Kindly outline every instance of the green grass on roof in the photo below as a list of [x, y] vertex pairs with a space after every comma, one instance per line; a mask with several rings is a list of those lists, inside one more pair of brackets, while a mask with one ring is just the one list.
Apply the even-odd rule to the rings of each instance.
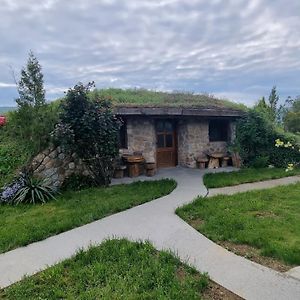
[[108, 89], [97, 89], [91, 92], [91, 98], [95, 99], [102, 96], [107, 97], [111, 97], [113, 102], [117, 106], [136, 106], [159, 107], [163, 106], [168, 107], [187, 107], [196, 108], [200, 107], [205, 108], [216, 108], [246, 110], [246, 106], [240, 103], [236, 103], [225, 99], [218, 99], [211, 95], [207, 94], [197, 94], [185, 92], [175, 92], [171, 93], [156, 91], [151, 91], [143, 89], [122, 89], [110, 88]]

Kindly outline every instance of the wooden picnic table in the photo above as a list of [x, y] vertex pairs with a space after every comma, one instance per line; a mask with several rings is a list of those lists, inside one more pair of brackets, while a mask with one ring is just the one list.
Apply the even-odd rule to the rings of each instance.
[[213, 153], [208, 154], [209, 158], [208, 168], [212, 169], [217, 168], [221, 167], [220, 166], [220, 160], [221, 160], [227, 155], [221, 152], [215, 152]]
[[140, 175], [140, 169], [139, 165], [144, 162], [144, 157], [140, 155], [124, 155], [123, 158], [125, 162], [127, 162], [128, 165], [128, 169], [129, 177], [136, 177]]

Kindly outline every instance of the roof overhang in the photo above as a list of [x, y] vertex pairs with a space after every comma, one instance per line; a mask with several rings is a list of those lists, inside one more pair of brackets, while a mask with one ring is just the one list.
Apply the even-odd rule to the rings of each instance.
[[217, 108], [193, 108], [171, 107], [114, 107], [114, 111], [116, 115], [125, 116], [192, 116], [215, 117], [233, 117], [237, 118], [242, 116], [246, 113], [240, 110]]

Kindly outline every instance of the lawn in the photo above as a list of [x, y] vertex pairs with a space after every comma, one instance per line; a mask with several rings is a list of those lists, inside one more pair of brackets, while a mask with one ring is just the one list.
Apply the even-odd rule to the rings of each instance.
[[16, 174], [16, 170], [21, 166], [26, 164], [30, 157], [31, 153], [29, 147], [25, 143], [21, 143], [14, 139], [6, 137], [1, 131], [0, 127], [0, 190], [3, 185], [9, 183], [13, 179]]
[[238, 184], [254, 182], [273, 179], [276, 179], [284, 177], [296, 175], [300, 175], [300, 168], [290, 171], [286, 172], [285, 169], [277, 168], [262, 168], [260, 169], [246, 168], [238, 171], [230, 172], [211, 173], [205, 174], [203, 179], [204, 183], [207, 188], [215, 188], [229, 186], [238, 185]]
[[143, 89], [122, 89], [110, 88], [108, 89], [103, 89], [97, 90], [97, 89], [90, 93], [90, 97], [94, 99], [100, 96], [105, 97], [111, 97], [113, 104], [117, 106], [148, 106], [153, 107], [157, 106], [176, 107], [204, 107], [225, 108], [236, 109], [246, 111], [246, 106], [242, 104], [233, 102], [225, 99], [218, 99], [212, 95], [206, 94], [197, 94], [185, 92], [174, 92], [170, 93], [158, 91], [154, 91]]
[[86, 252], [80, 251], [76, 256], [33, 276], [11, 286], [0, 293], [0, 298], [7, 299], [86, 299], [180, 299], [200, 299], [203, 291], [207, 288], [209, 281], [207, 275], [197, 273], [197, 271], [183, 264], [168, 252], [157, 252], [150, 243], [135, 243], [124, 240], [109, 240], [96, 247], [92, 247]]
[[300, 191], [300, 183], [291, 185], [278, 187], [270, 189], [253, 191], [237, 194], [230, 196], [220, 195], [208, 198], [199, 198], [194, 202], [177, 210], [177, 214], [197, 230], [205, 235], [210, 239], [216, 242], [228, 241], [237, 244], [245, 244], [259, 249], [260, 255], [272, 257], [289, 265], [300, 265]]
[[91, 188], [80, 191], [65, 191], [58, 199], [42, 205], [21, 204], [17, 206], [0, 205], [0, 253], [28, 244], [71, 229], [93, 221], [160, 197], [170, 193], [176, 186], [176, 182], [168, 179], [144, 182], [138, 182], [127, 185], [118, 185], [107, 188]]

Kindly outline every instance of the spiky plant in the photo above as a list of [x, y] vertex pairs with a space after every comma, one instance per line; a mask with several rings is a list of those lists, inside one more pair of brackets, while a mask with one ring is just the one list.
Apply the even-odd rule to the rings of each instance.
[[46, 181], [44, 180], [39, 179], [26, 174], [24, 177], [24, 186], [19, 189], [14, 198], [13, 201], [14, 204], [27, 203], [35, 204], [38, 203], [45, 203], [51, 199], [55, 199], [55, 195], [57, 192], [57, 190], [46, 183]]

